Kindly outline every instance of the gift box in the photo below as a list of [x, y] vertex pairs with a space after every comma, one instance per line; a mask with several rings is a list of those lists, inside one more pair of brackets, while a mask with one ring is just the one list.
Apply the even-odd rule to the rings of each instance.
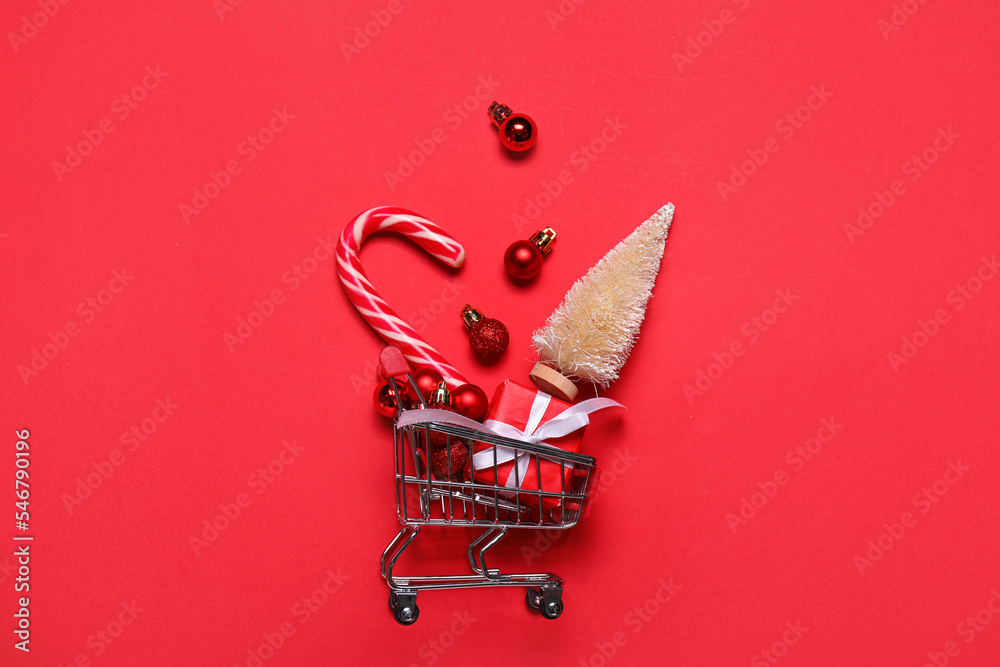
[[[561, 501], [558, 497], [538, 495], [538, 491], [556, 493], [568, 492], [571, 488], [572, 463], [548, 459], [523, 450], [497, 446], [495, 453], [493, 446], [485, 443], [476, 443], [473, 456], [468, 465], [474, 482], [505, 487], [500, 493], [508, 497], [517, 496], [517, 502], [541, 507], [548, 510], [558, 507]], [[483, 424], [503, 436], [530, 442], [532, 434], [544, 432], [545, 425], [560, 417], [571, 405], [535, 389], [531, 389], [511, 380], [506, 380], [497, 388]], [[587, 419], [583, 418], [574, 430], [558, 437], [548, 438], [540, 442], [568, 452], [579, 452]]]

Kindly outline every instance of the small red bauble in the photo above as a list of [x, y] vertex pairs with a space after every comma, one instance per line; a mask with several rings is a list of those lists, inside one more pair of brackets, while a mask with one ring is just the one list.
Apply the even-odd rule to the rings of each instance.
[[548, 254], [556, 237], [556, 233], [552, 228], [548, 227], [532, 235], [528, 240], [516, 241], [509, 245], [504, 255], [504, 264], [507, 271], [513, 278], [520, 280], [526, 280], [536, 277], [541, 270], [544, 256]]
[[543, 255], [535, 245], [526, 240], [520, 240], [513, 243], [508, 247], [504, 255], [504, 264], [507, 271], [514, 278], [524, 280], [532, 278], [538, 274], [542, 267]]
[[464, 384], [455, 389], [452, 393], [452, 399], [454, 403], [456, 411], [460, 414], [476, 421], [482, 421], [486, 414], [488, 407], [488, 399], [484, 391], [479, 387], [473, 384]]
[[443, 380], [443, 378], [439, 372], [430, 368], [423, 368], [413, 372], [412, 377], [425, 401], [429, 400], [432, 394]]
[[[430, 451], [428, 455], [431, 471], [436, 479], [457, 481], [461, 479], [461, 473], [468, 457], [468, 445], [464, 440], [455, 436], [450, 436], [438, 431], [431, 430], [429, 434]], [[428, 400], [428, 408], [457, 412], [453, 400], [452, 392], [447, 389], [446, 383], [441, 381], [431, 394]]]
[[[456, 412], [451, 397], [451, 393], [447, 388], [445, 382], [442, 381], [431, 393], [428, 402], [428, 409], [447, 410], [445, 411]], [[449, 436], [439, 431], [429, 430], [429, 440], [431, 448], [429, 455], [433, 460], [434, 453], [444, 448], [449, 441]], [[454, 442], [463, 442], [456, 438], [450, 438]]]
[[[396, 392], [393, 388], [388, 379], [378, 383], [373, 394], [373, 403], [378, 413], [383, 416], [391, 418], [397, 416], [398, 406], [396, 398]], [[411, 405], [412, 401], [409, 396], [403, 378], [396, 378], [397, 387], [399, 388], [400, 403], [402, 403], [404, 409], [408, 409]]]
[[504, 324], [498, 320], [484, 317], [479, 311], [466, 304], [462, 312], [463, 321], [470, 335], [470, 343], [475, 354], [482, 362], [492, 362], [499, 358], [506, 349], [509, 343], [509, 332]]
[[453, 437], [450, 444], [446, 447], [443, 443], [437, 448], [433, 450], [430, 456], [430, 463], [431, 471], [437, 480], [461, 481], [463, 469], [468, 458], [468, 446], [463, 440]]
[[506, 105], [494, 101], [486, 111], [497, 128], [498, 128], [501, 144], [506, 148], [512, 151], [519, 152], [527, 151], [534, 146], [537, 140], [537, 125], [531, 117], [522, 113], [515, 113]]

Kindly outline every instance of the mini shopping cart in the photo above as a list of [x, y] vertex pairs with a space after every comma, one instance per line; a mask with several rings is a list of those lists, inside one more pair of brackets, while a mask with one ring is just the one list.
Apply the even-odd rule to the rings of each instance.
[[[500, 542], [510, 529], [566, 529], [575, 525], [586, 509], [588, 492], [596, 473], [594, 458], [541, 443], [524, 442], [454, 424], [435, 422], [401, 424], [398, 415], [394, 424], [394, 448], [397, 515], [403, 527], [383, 552], [380, 571], [390, 590], [389, 605], [398, 623], [411, 626], [420, 614], [415, 600], [419, 591], [495, 586], [525, 587], [527, 604], [548, 619], [556, 619], [563, 611], [562, 593], [563, 579], [552, 573], [509, 574], [486, 566], [486, 553]], [[467, 554], [472, 573], [441, 576], [395, 576], [393, 570], [402, 553], [412, 544], [423, 526], [485, 527], [484, 531], [469, 544]], [[410, 374], [389, 378], [399, 415], [409, 407], [415, 410], [428, 408]], [[431, 457], [435, 452], [446, 457], [446, 470], [453, 470], [453, 453], [460, 459], [463, 451], [470, 462], [461, 474], [446, 476], [434, 472]], [[542, 490], [541, 465], [556, 465], [562, 473], [560, 488]], [[505, 485], [498, 461], [512, 455], [523, 464], [513, 466], [514, 486]], [[471, 470], [472, 457], [484, 451], [493, 464]], [[535, 489], [522, 487], [523, 470], [534, 468]], [[403, 405], [400, 395], [415, 395], [420, 405]]]

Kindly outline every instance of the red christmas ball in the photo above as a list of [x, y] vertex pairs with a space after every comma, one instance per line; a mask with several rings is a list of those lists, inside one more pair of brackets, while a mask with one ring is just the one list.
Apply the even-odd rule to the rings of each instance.
[[430, 368], [421, 368], [413, 373], [412, 376], [425, 401], [429, 400], [432, 393], [444, 379], [439, 372]]
[[509, 333], [505, 325], [498, 320], [487, 317], [467, 303], [462, 311], [462, 319], [470, 335], [470, 343], [476, 356], [483, 362], [491, 362], [496, 360], [506, 349], [509, 343]]
[[530, 279], [538, 275], [541, 270], [543, 262], [543, 254], [536, 244], [528, 240], [521, 240], [511, 243], [504, 255], [504, 264], [507, 271], [514, 278], [520, 280]]
[[494, 101], [486, 111], [499, 131], [500, 140], [502, 145], [509, 150], [519, 152], [528, 150], [535, 145], [537, 138], [536, 124], [532, 118], [526, 114], [513, 112], [510, 107], [505, 104]]
[[461, 481], [464, 467], [468, 458], [468, 446], [463, 439], [453, 438], [448, 446], [443, 442], [430, 454], [430, 461], [431, 471], [436, 479], [444, 481]]
[[501, 143], [510, 150], [520, 152], [528, 150], [535, 145], [537, 138], [535, 122], [527, 114], [515, 113], [508, 117], [499, 128]]
[[[468, 455], [468, 445], [464, 439], [431, 429], [428, 435], [428, 441], [429, 447], [427, 453], [430, 468], [435, 478], [444, 481], [456, 481], [461, 479], [461, 472], [466, 462]], [[428, 400], [428, 408], [456, 412], [452, 393], [448, 390], [443, 380], [434, 390]]]
[[488, 409], [488, 399], [484, 391], [479, 387], [473, 384], [464, 384], [455, 389], [452, 393], [452, 399], [454, 403], [456, 411], [460, 414], [476, 421], [482, 421]]
[[470, 343], [475, 354], [482, 362], [492, 362], [499, 358], [509, 345], [509, 332], [505, 325], [497, 319], [485, 318], [474, 323], [470, 331]]
[[[388, 380], [384, 380], [377, 384], [373, 394], [373, 403], [376, 410], [380, 415], [391, 418], [396, 416], [397, 412], [397, 407], [396, 394]], [[405, 388], [401, 393], [401, 397], [405, 397]], [[404, 407], [407, 402], [404, 398]]]

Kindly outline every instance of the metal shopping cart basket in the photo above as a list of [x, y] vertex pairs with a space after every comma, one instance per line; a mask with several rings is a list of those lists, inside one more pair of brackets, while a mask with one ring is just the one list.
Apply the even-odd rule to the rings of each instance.
[[[404, 525], [383, 553], [380, 570], [390, 590], [389, 605], [398, 623], [411, 626], [420, 614], [415, 600], [419, 591], [493, 586], [526, 587], [526, 603], [547, 619], [556, 619], [562, 612], [563, 579], [552, 573], [510, 574], [486, 566], [486, 553], [501, 541], [510, 529], [566, 529], [575, 525], [585, 510], [590, 487], [596, 474], [594, 458], [540, 443], [534, 444], [481, 432], [455, 424], [435, 422], [400, 425], [398, 416], [394, 425], [395, 480], [398, 520]], [[393, 570], [402, 553], [412, 544], [423, 526], [485, 527], [484, 531], [469, 544], [467, 554], [472, 573], [442, 576], [395, 576]], [[406, 407], [398, 397], [405, 393], [419, 398], [414, 410], [428, 408], [411, 375], [388, 378], [397, 403], [397, 415], [405, 414]], [[560, 488], [542, 490], [541, 465], [556, 465], [562, 473]], [[505, 484], [497, 462], [512, 456], [521, 464], [513, 466], [514, 485]], [[464, 455], [470, 462], [460, 474], [443, 475], [439, 469], [453, 470], [455, 461]], [[492, 463], [473, 472], [471, 462], [477, 454]], [[522, 471], [534, 469], [535, 488], [522, 488], [522, 480], [530, 476]], [[432, 465], [432, 456], [436, 456], [439, 466]]]

